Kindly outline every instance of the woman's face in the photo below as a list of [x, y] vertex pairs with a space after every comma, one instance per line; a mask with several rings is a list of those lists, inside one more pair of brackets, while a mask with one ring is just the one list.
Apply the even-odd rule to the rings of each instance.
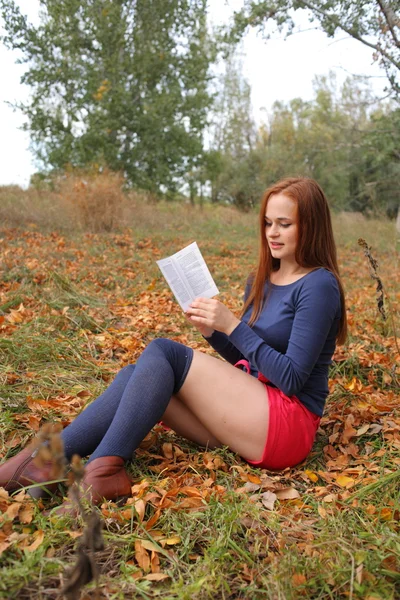
[[268, 201], [265, 213], [265, 234], [273, 258], [280, 259], [281, 261], [295, 262], [295, 253], [297, 245], [298, 235], [298, 211], [297, 202], [283, 193], [271, 195]]

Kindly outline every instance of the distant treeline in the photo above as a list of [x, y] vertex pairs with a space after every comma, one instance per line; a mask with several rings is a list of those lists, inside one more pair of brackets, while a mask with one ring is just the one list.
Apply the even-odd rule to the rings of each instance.
[[[310, 3], [321, 28], [331, 35], [341, 28], [374, 48], [387, 74], [392, 100], [379, 104], [361, 79], [349, 79], [338, 92], [330, 75], [316, 79], [314, 100], [295, 99], [287, 104], [277, 102], [263, 125], [256, 125], [252, 117], [251, 90], [241, 74], [240, 62], [235, 56], [236, 43], [250, 25], [262, 27], [271, 16], [266, 3], [246, 2], [244, 11], [237, 13], [231, 35], [211, 32], [207, 22], [207, 0], [42, 0], [39, 25], [30, 24], [14, 0], [0, 0], [0, 11], [4, 33], [1, 41], [9, 48], [18, 50], [20, 61], [27, 65], [21, 82], [30, 86], [31, 94], [26, 103], [16, 106], [24, 113], [32, 147], [45, 175], [73, 169], [108, 170], [123, 174], [129, 187], [167, 198], [189, 197], [192, 203], [204, 201], [207, 197], [214, 203], [228, 203], [245, 210], [254, 205], [265, 187], [285, 175], [310, 175], [322, 184], [334, 208], [369, 213], [387, 212], [394, 216], [399, 205], [400, 131], [398, 42], [392, 12], [382, 9], [376, 0], [368, 0], [368, 10], [347, 12], [338, 0], [333, 0], [321, 9], [318, 3]], [[291, 30], [289, 10], [301, 7], [305, 3], [277, 0], [274, 14], [278, 25]], [[225, 64], [225, 74], [220, 79], [213, 74], [213, 63]]]
[[[221, 96], [224, 101], [216, 111], [213, 146], [206, 156], [205, 179], [211, 182], [212, 201], [229, 201], [244, 209], [256, 203], [264, 188], [283, 176], [300, 174], [316, 178], [325, 190], [333, 207], [339, 210], [359, 211], [365, 213], [387, 213], [390, 218], [395, 218], [400, 200], [400, 110], [396, 104], [377, 102], [364, 79], [350, 77], [338, 91], [333, 74], [315, 79], [315, 95], [310, 102], [298, 98], [286, 103], [276, 102], [264, 124], [257, 128], [251, 117], [250, 88], [240, 77], [240, 72], [231, 67], [227, 72]], [[231, 99], [230, 107], [227, 98]]]

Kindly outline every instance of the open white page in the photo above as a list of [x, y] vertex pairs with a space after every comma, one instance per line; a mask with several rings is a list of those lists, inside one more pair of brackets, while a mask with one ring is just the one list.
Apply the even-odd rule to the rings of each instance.
[[173, 255], [156, 262], [175, 296], [183, 311], [186, 311], [191, 302], [197, 297], [205, 297], [210, 298], [220, 293], [212, 277], [196, 242], [194, 242]]

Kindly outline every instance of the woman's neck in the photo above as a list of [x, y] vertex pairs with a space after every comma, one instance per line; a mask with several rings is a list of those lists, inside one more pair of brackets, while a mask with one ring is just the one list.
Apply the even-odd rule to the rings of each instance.
[[289, 284], [294, 282], [301, 278], [305, 275], [313, 270], [312, 268], [303, 267], [299, 265], [295, 262], [289, 262], [281, 261], [278, 269], [272, 272], [271, 277], [271, 283], [283, 285]]

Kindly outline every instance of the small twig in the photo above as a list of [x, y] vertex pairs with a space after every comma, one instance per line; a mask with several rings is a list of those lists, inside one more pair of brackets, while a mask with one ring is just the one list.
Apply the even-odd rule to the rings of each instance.
[[73, 455], [71, 462], [71, 471], [69, 475], [69, 497], [72, 504], [76, 506], [78, 512], [82, 518], [85, 524], [82, 536], [77, 548], [77, 561], [68, 574], [66, 583], [61, 591], [67, 600], [77, 600], [80, 596], [80, 592], [82, 587], [94, 579], [96, 587], [96, 597], [99, 597], [99, 570], [94, 557], [95, 552], [99, 551], [104, 549], [104, 541], [102, 533], [103, 522], [97, 512], [93, 509], [88, 513], [85, 509], [82, 502], [80, 483], [82, 482], [84, 475], [84, 466], [79, 456]]
[[394, 317], [393, 309], [391, 305], [390, 297], [384, 288], [381, 280], [377, 272], [378, 266], [378, 262], [373, 257], [371, 253], [371, 248], [363, 238], [359, 238], [358, 243], [364, 250], [364, 253], [368, 260], [369, 261], [371, 277], [377, 282], [377, 286], [376, 290], [378, 295], [377, 304], [380, 312], [384, 321], [386, 321], [387, 317], [384, 305], [384, 298], [386, 299], [389, 311], [390, 319], [392, 327], [395, 344], [398, 353], [400, 354], [400, 349]]
[[376, 282], [377, 303], [378, 309], [384, 321], [386, 321], [387, 317], [384, 305], [384, 296], [383, 285], [377, 271], [378, 267], [378, 262], [374, 258], [371, 253], [371, 248], [363, 238], [359, 238], [358, 243], [363, 249], [365, 255], [369, 261], [370, 273], [371, 276]]

